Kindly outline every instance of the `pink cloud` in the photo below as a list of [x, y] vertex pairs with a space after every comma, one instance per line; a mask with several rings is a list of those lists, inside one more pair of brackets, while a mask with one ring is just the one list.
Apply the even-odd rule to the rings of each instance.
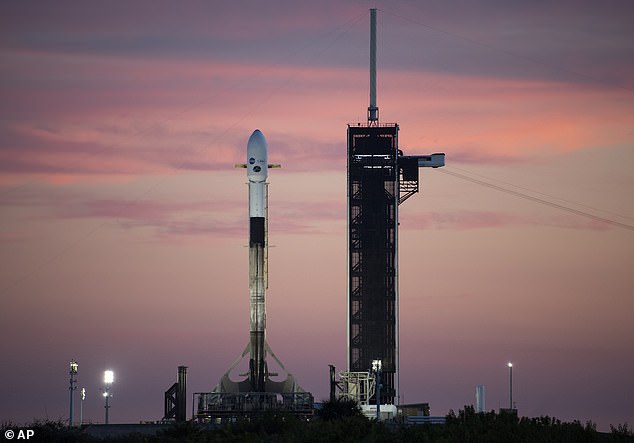
[[454, 162], [458, 163], [479, 164], [487, 164], [492, 165], [520, 163], [528, 161], [529, 160], [524, 157], [512, 155], [507, 155], [489, 152], [481, 149], [481, 146], [475, 145], [469, 148], [464, 147], [457, 149], [451, 149], [446, 156], [446, 160], [449, 164]]
[[565, 229], [592, 230], [604, 231], [609, 229], [614, 226], [610, 223], [595, 219], [591, 219], [577, 216], [567, 215], [553, 215], [548, 217], [544, 217], [534, 218], [534, 224], [549, 226]]
[[167, 218], [175, 214], [189, 212], [225, 212], [229, 211], [233, 212], [237, 207], [235, 203], [205, 202], [166, 202], [151, 200], [120, 200], [110, 199], [108, 200], [91, 200], [79, 202], [72, 206], [62, 210], [62, 214], [66, 217], [88, 217], [123, 218], [135, 220], [139, 220], [152, 219], [159, 220]]
[[409, 214], [400, 220], [402, 229], [409, 230], [444, 229], [453, 229], [458, 230], [471, 229], [494, 228], [511, 225], [517, 223], [517, 216], [502, 213], [478, 211], [462, 211], [456, 211], [439, 213], [433, 212], [422, 214]]
[[58, 210], [58, 216], [65, 218], [86, 218], [113, 219], [121, 229], [151, 228], [157, 238], [201, 236], [218, 237], [235, 237], [245, 235], [246, 228], [242, 220], [243, 205], [233, 202], [204, 201], [182, 202], [168, 202], [153, 200], [131, 200], [110, 199], [79, 201]]
[[[257, 125], [270, 135], [272, 156], [308, 168], [332, 168], [334, 158], [340, 167], [345, 161], [340, 144], [318, 125], [312, 124], [312, 132], [301, 137], [289, 134], [310, 128], [306, 119], [316, 122], [316, 113], [327, 115], [327, 103], [314, 100], [314, 111], [303, 116], [288, 116], [288, 111], [298, 107], [295, 91], [317, 83], [327, 84], [344, 78], [353, 83], [352, 71], [337, 69], [311, 69], [289, 66], [267, 66], [245, 63], [212, 63], [193, 62], [179, 66], [159, 61], [95, 60], [95, 66], [75, 56], [66, 55], [66, 61], [87, 64], [77, 81], [60, 87], [36, 83], [32, 88], [19, 91], [6, 90], [9, 101], [25, 111], [36, 110], [28, 119], [8, 120], [5, 124], [0, 152], [1, 164], [5, 173], [75, 174], [144, 174], [176, 169], [205, 170], [223, 169], [243, 160], [245, 142], [254, 127], [246, 128], [236, 124], [236, 116], [253, 107], [254, 101], [262, 111], [266, 109], [266, 117], [259, 119]], [[296, 83], [291, 89], [274, 95], [251, 94], [253, 80], [274, 83], [268, 89], [290, 78]], [[97, 85], [100, 72], [110, 69], [118, 61], [115, 84]], [[169, 82], [178, 77], [188, 87], [183, 89], [164, 86], [162, 82]], [[339, 138], [345, 140], [345, 123], [338, 123]], [[43, 63], [59, 63], [59, 70], [66, 64], [57, 60], [46, 61], [51, 56], [45, 56]], [[279, 123], [281, 114], [286, 115], [287, 127], [282, 128]], [[216, 79], [208, 90], [209, 78]], [[147, 79], [148, 72], [152, 72], [151, 81]], [[310, 94], [318, 95], [322, 92], [316, 90]], [[79, 78], [87, 78], [85, 85]]]
[[[63, 55], [60, 60], [48, 54], [31, 57], [15, 53], [12, 77], [20, 78], [27, 67], [38, 73], [43, 66], [54, 71], [52, 84], [30, 73], [29, 88], [3, 88], [9, 102], [16, 106], [17, 114], [28, 113], [29, 117], [6, 120], [0, 154], [0, 163], [6, 173], [73, 174], [145, 174], [175, 170], [212, 170], [225, 168], [243, 160], [245, 142], [253, 122], [269, 136], [272, 157], [293, 165], [294, 169], [327, 170], [342, 168], [345, 162], [345, 123], [365, 114], [358, 98], [365, 99], [365, 88], [359, 88], [359, 80], [367, 75], [361, 69], [318, 66], [185, 60], [180, 64], [169, 60]], [[423, 150], [444, 151], [456, 161], [472, 163], [509, 163], [528, 160], [541, 153], [563, 152], [611, 143], [627, 143], [632, 135], [623, 131], [632, 115], [628, 104], [612, 102], [613, 91], [554, 82], [443, 75], [429, 73], [387, 70], [383, 75], [382, 116], [393, 115], [401, 124], [401, 145], [407, 153]], [[77, 65], [74, 81], [61, 82], [69, 64]], [[599, 103], [591, 109], [587, 103]], [[103, 82], [104, 72], [111, 72]]]
[[[633, 135], [625, 130], [631, 122], [632, 105], [619, 100], [622, 91], [600, 85], [570, 84], [554, 81], [521, 80], [412, 73], [402, 71], [389, 73], [389, 84], [399, 84], [398, 88], [392, 88], [386, 94], [389, 107], [412, 110], [403, 114], [407, 120], [401, 122], [401, 146], [432, 146], [449, 154], [456, 153], [455, 159], [459, 161], [499, 163], [519, 161], [529, 161], [537, 155], [568, 152], [588, 148], [630, 143]], [[417, 90], [418, 94], [409, 94], [410, 90]]]
[[[37, 190], [26, 190], [20, 193], [9, 193], [2, 197], [2, 203], [5, 207], [18, 206], [43, 209], [45, 215], [33, 216], [39, 220], [44, 217], [48, 219], [89, 219], [112, 220], [119, 228], [129, 230], [149, 227], [154, 236], [158, 238], [203, 236], [246, 237], [248, 220], [246, 200], [226, 201], [212, 200], [176, 201], [149, 199], [95, 198], [88, 193], [53, 187]], [[342, 229], [345, 222], [345, 202], [324, 202], [292, 201], [278, 199], [269, 211], [271, 235], [281, 235], [331, 232], [331, 224], [342, 225], [337, 229]]]
[[512, 226], [548, 226], [566, 229], [603, 230], [608, 229], [610, 225], [599, 220], [594, 220], [571, 215], [558, 215], [542, 216], [511, 214], [499, 212], [483, 211], [454, 210], [443, 212], [432, 212], [421, 214], [409, 214], [400, 220], [402, 230], [425, 230], [434, 229], [463, 230], [497, 228]]
[[17, 230], [4, 230], [0, 232], [0, 242], [5, 244], [18, 243], [28, 240], [29, 236], [24, 233]]

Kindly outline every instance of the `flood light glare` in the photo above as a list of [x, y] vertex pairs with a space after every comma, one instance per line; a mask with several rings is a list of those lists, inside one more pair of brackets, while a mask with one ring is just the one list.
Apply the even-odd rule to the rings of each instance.
[[109, 384], [113, 383], [114, 379], [114, 374], [112, 370], [106, 370], [104, 373], [104, 383]]
[[508, 362], [507, 365], [510, 369], [511, 368], [513, 367], [513, 363], [512, 362]]

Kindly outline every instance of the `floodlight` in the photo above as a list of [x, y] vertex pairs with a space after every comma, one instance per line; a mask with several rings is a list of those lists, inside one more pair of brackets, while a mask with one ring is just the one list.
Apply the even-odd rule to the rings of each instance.
[[508, 361], [507, 365], [509, 369], [509, 410], [513, 410], [514, 409], [513, 404], [513, 384], [512, 377], [513, 367], [513, 363]]
[[110, 394], [109, 389], [114, 380], [114, 374], [112, 370], [105, 370], [104, 373], [104, 380], [105, 386], [103, 394], [105, 401], [105, 424], [109, 424], [109, 407], [110, 409], [109, 402]]
[[78, 364], [75, 360], [71, 360], [69, 364], [70, 384], [69, 388], [70, 396], [70, 408], [69, 423], [69, 427], [74, 427], [74, 392], [76, 389], [76, 379], [78, 372]]

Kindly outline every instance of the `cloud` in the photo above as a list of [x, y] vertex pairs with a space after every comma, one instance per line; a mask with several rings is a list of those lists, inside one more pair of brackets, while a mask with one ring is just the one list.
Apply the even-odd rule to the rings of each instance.
[[560, 214], [543, 216], [514, 214], [500, 212], [486, 211], [452, 210], [454, 211], [420, 213], [416, 214], [409, 214], [400, 220], [401, 228], [405, 230], [458, 230], [491, 229], [518, 226], [545, 226], [566, 229], [593, 230], [605, 230], [610, 228], [610, 224], [577, 216]]
[[83, 126], [59, 124], [56, 128], [46, 129], [17, 125], [7, 127], [0, 144], [0, 171], [6, 173], [91, 174], [123, 174], [140, 175], [187, 169], [200, 170], [213, 170], [226, 169], [233, 164], [237, 156], [235, 146], [228, 145], [226, 140], [219, 140], [217, 135], [201, 130], [189, 132], [186, 128], [170, 126], [152, 126], [139, 130], [132, 126], [114, 125]]
[[[461, 74], [471, 77], [494, 77], [524, 80], [549, 80], [558, 79], [563, 82], [598, 86], [608, 84], [615, 80], [632, 86], [631, 27], [627, 19], [633, 12], [631, 4], [615, 3], [608, 9], [589, 1], [552, 3], [545, 9], [543, 4], [512, 4], [495, 1], [467, 2], [458, 7], [461, 13], [455, 14], [457, 3], [436, 5], [423, 2], [396, 5], [382, 9], [383, 33], [389, 33], [389, 51], [385, 51], [388, 66], [401, 66], [416, 71], [424, 70], [447, 75]], [[415, 47], [402, 42], [416, 42]]]
[[109, 199], [76, 201], [72, 204], [57, 210], [57, 216], [61, 218], [80, 218], [111, 219], [121, 228], [127, 230], [145, 228], [150, 228], [156, 238], [204, 236], [217, 237], [233, 237], [244, 236], [246, 229], [242, 220], [243, 205], [237, 202], [207, 201], [192, 201], [188, 202], [174, 201]]
[[483, 164], [494, 165], [519, 163], [529, 161], [527, 158], [512, 155], [496, 154], [481, 149], [481, 146], [476, 145], [468, 149], [464, 147], [457, 149], [451, 149], [449, 154], [446, 156], [446, 160], [452, 163]]
[[189, 212], [208, 212], [212, 211], [225, 212], [229, 210], [235, 209], [235, 205], [231, 203], [205, 202], [167, 202], [152, 200], [147, 200], [100, 199], [96, 200], [88, 200], [76, 203], [70, 207], [62, 209], [60, 212], [63, 217], [71, 217], [90, 218], [94, 217], [117, 218], [121, 218], [135, 220], [145, 220], [149, 219], [160, 220], [168, 218], [174, 214]]
[[[48, 8], [60, 21], [44, 20], [29, 9], [15, 4], [7, 9], [14, 20], [7, 23], [4, 55], [8, 63], [0, 87], [5, 105], [0, 110], [0, 171], [6, 174], [85, 175], [143, 175], [177, 170], [207, 171], [225, 169], [243, 161], [245, 140], [256, 126], [263, 130], [269, 139], [272, 159], [298, 170], [342, 170], [345, 160], [345, 124], [366, 118], [367, 70], [355, 39], [367, 34], [366, 23], [356, 24], [331, 41], [311, 40], [311, 32], [293, 45], [273, 45], [264, 50], [249, 36], [251, 32], [289, 36], [306, 26], [313, 33], [329, 20], [341, 28], [343, 16], [328, 17], [334, 6], [304, 8], [280, 2], [270, 9], [248, 3], [214, 8], [217, 26], [210, 26], [197, 12], [211, 7], [204, 3], [180, 11], [173, 28], [170, 4], [150, 8], [153, 21], [139, 23], [132, 18], [144, 9], [141, 1], [126, 8], [117, 7], [99, 14], [100, 6], [75, 5], [72, 14], [62, 8]], [[502, 63], [510, 63], [521, 73], [527, 62], [481, 46], [473, 55], [474, 44], [451, 36], [451, 26], [468, 25], [467, 32], [476, 32], [470, 20], [447, 15], [452, 8], [427, 5], [422, 8], [399, 4], [397, 16], [385, 9], [385, 33], [378, 95], [382, 119], [401, 123], [400, 142], [406, 153], [443, 151], [458, 163], [503, 164], [532, 161], [545, 153], [564, 152], [612, 143], [630, 143], [633, 137], [622, 129], [631, 126], [632, 105], [621, 98], [623, 91], [593, 81], [573, 81], [566, 75], [535, 76], [517, 75], [495, 70]], [[445, 53], [457, 65], [449, 70], [419, 52], [431, 43], [419, 38], [431, 34], [460, 48], [459, 54]], [[531, 5], [503, 12], [510, 22], [525, 25], [509, 38], [517, 44], [529, 34], [531, 21], [541, 17]], [[395, 26], [405, 13], [416, 17], [427, 12], [450, 30], [448, 36], [411, 22], [401, 29]], [[179, 58], [180, 50], [193, 43], [189, 39], [208, 40], [210, 47], [195, 56]], [[255, 46], [239, 47], [231, 58], [220, 49], [228, 40], [243, 40]], [[182, 26], [184, 16], [193, 18], [183, 42], [169, 32]], [[224, 18], [236, 16], [247, 23], [272, 28], [272, 32], [237, 26]], [[486, 13], [468, 8], [468, 15], [496, 24]], [[90, 39], [111, 39], [103, 53]], [[411, 66], [397, 53], [415, 50]], [[480, 65], [482, 70], [459, 69], [462, 62]], [[351, 14], [359, 6], [345, 3], [342, 8]], [[619, 72], [633, 72], [620, 58]], [[515, 28], [507, 23], [494, 30], [508, 32]], [[50, 40], [57, 50], [45, 46], [51, 34], [62, 41]], [[568, 21], [557, 6], [558, 20]], [[528, 13], [529, 23], [524, 23], [522, 11]], [[253, 49], [261, 51], [257, 57], [251, 57]], [[282, 29], [272, 25], [286, 22]], [[584, 14], [592, 10], [587, 4]]]
[[[431, 152], [441, 151], [458, 162], [500, 164], [522, 162], [547, 161], [553, 154], [632, 143], [632, 136], [627, 130], [631, 122], [632, 105], [621, 100], [622, 91], [602, 88], [587, 88], [555, 82], [507, 80], [498, 78], [473, 78], [465, 76], [438, 76], [430, 74], [416, 75], [403, 72], [394, 72], [391, 83], [400, 85], [387, 93], [387, 106], [410, 110], [402, 114], [400, 141], [409, 152], [411, 146], [432, 146]], [[406, 94], [411, 90], [418, 90], [418, 94]]]
[[477, 211], [470, 211], [458, 210], [460, 211], [435, 212], [431, 212], [423, 214], [409, 214], [400, 221], [403, 230], [409, 230], [447, 229], [454, 230], [479, 229], [488, 228], [498, 228], [511, 225], [517, 223], [517, 216], [495, 212]]
[[[343, 150], [320, 128], [336, 126], [321, 122], [315, 117], [330, 115], [331, 103], [322, 98], [328, 84], [355, 83], [352, 71], [239, 63], [211, 63], [199, 61], [181, 64], [165, 61], [106, 59], [66, 55], [59, 57], [44, 56], [27, 63], [21, 55], [15, 59], [3, 89], [6, 94], [6, 106], [0, 113], [4, 118], [0, 143], [0, 169], [7, 173], [47, 173], [142, 174], [160, 172], [168, 169], [215, 170], [243, 161], [245, 142], [253, 128], [244, 116], [255, 115], [258, 124], [273, 141], [274, 156], [309, 164], [309, 168], [331, 166], [332, 153]], [[294, 112], [305, 100], [297, 94], [315, 96], [311, 110], [301, 115]], [[337, 125], [345, 144], [345, 118], [340, 118]], [[72, 73], [68, 73], [68, 65], [73, 65]], [[284, 119], [287, 127], [279, 125]], [[36, 74], [47, 71], [47, 76]]]
[[315, 38], [324, 34], [324, 29], [337, 28], [362, 11], [356, 5], [328, 3], [318, 5], [277, 0], [264, 5], [254, 1], [228, 3], [189, 1], [181, 5], [165, 2], [132, 1], [125, 4], [107, 6], [73, 1], [53, 6], [44, 4], [35, 9], [18, 4], [3, 5], [4, 16], [12, 18], [3, 23], [2, 47], [28, 49], [59, 53], [67, 53], [181, 58], [186, 57], [202, 58], [212, 54], [230, 58], [240, 58], [243, 54], [255, 58], [265, 58], [271, 54], [266, 50], [272, 47], [293, 48], [297, 43], [290, 37], [299, 33], [307, 33]]
[[[215, 197], [204, 200], [191, 199], [187, 200], [156, 197], [152, 198], [126, 198], [116, 197], [104, 198], [75, 186], [73, 188], [39, 185], [34, 188], [26, 188], [2, 194], [1, 205], [8, 210], [18, 207], [30, 208], [32, 215], [25, 215], [28, 219], [67, 220], [74, 219], [112, 221], [119, 229], [130, 230], [149, 228], [152, 236], [159, 239], [209, 236], [210, 238], [225, 237], [246, 237], [248, 233], [247, 201], [241, 198], [236, 200], [228, 200]], [[289, 196], [277, 195], [275, 204], [269, 208], [269, 229], [275, 235], [315, 234], [330, 233], [335, 229], [343, 232], [345, 221], [345, 201], [291, 201]], [[15, 238], [13, 234], [6, 239]]]
[[[175, 170], [221, 170], [243, 160], [245, 142], [253, 127], [260, 127], [269, 138], [272, 156], [298, 169], [313, 170], [341, 169], [345, 161], [345, 124], [365, 116], [366, 87], [358, 84], [367, 77], [365, 69], [310, 63], [264, 63], [254, 60], [228, 61], [217, 58], [183, 60], [97, 56], [93, 54], [29, 54], [14, 50], [8, 53], [9, 66], [1, 89], [7, 104], [0, 112], [3, 122], [0, 143], [0, 170], [6, 173], [74, 174], [145, 174]], [[402, 147], [432, 146], [433, 152], [442, 150], [459, 162], [496, 164], [529, 161], [545, 152], [563, 152], [594, 146], [631, 141], [631, 136], [622, 129], [631, 122], [632, 105], [619, 99], [623, 92], [599, 86], [588, 87], [556, 80], [525, 80], [499, 76], [441, 75], [434, 71], [387, 67], [381, 74], [380, 104], [383, 118], [400, 121]]]

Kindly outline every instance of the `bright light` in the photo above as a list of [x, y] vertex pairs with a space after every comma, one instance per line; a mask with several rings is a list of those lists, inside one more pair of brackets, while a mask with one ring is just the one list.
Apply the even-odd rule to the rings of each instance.
[[372, 370], [376, 372], [381, 370], [382, 365], [382, 361], [380, 360], [373, 360], [372, 363]]
[[86, 392], [85, 388], [82, 388], [80, 392], [81, 394], [81, 400], [85, 400], [86, 394], [85, 396]]
[[112, 370], [106, 370], [104, 373], [104, 383], [109, 384], [113, 383], [114, 379], [114, 374]]
[[508, 362], [507, 365], [510, 369], [511, 368], [513, 367], [513, 363], [512, 362]]
[[70, 363], [70, 372], [73, 374], [77, 374], [78, 370], [78, 363], [73, 360], [71, 360]]
[[106, 391], [104, 392], [103, 393], [102, 395], [105, 397], [108, 397], [109, 393]]

